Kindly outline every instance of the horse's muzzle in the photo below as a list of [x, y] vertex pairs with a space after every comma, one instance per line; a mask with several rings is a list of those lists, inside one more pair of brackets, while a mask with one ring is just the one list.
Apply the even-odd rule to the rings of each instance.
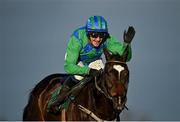
[[125, 108], [126, 100], [127, 99], [125, 99], [120, 96], [116, 97], [113, 97], [112, 102], [113, 100], [113, 107], [116, 112], [120, 112]]

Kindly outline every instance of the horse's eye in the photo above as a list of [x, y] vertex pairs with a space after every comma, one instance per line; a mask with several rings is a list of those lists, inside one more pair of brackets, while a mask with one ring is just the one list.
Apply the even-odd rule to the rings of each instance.
[[106, 73], [109, 75], [111, 75], [113, 72], [112, 68], [111, 70], [110, 68]]
[[125, 71], [124, 76], [127, 76], [127, 72], [126, 73]]
[[128, 72], [126, 71], [122, 74], [125, 76], [129, 75], [128, 74]]

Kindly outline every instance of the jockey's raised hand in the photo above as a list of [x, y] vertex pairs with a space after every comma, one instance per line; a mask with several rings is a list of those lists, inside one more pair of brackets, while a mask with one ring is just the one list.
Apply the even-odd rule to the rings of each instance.
[[123, 37], [125, 43], [130, 44], [131, 43], [133, 38], [134, 38], [135, 34], [135, 30], [133, 26], [129, 26], [127, 33], [125, 29]]

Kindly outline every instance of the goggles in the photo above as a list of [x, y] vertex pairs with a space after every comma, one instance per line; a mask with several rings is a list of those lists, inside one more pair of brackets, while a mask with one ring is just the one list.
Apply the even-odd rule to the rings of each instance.
[[110, 35], [106, 32], [88, 32], [89, 36], [93, 38], [99, 38], [97, 37], [102, 38], [105, 39], [103, 38], [108, 38], [109, 36]]

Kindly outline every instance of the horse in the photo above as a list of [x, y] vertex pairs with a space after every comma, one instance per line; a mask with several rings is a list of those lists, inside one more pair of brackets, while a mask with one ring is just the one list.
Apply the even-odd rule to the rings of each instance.
[[97, 78], [93, 78], [84, 85], [80, 90], [72, 102], [70, 102], [69, 106], [66, 110], [64, 109], [58, 114], [54, 114], [47, 112], [47, 107], [48, 101], [55, 90], [62, 85], [62, 82], [70, 75], [64, 74], [53, 74], [45, 78], [37, 84], [31, 92], [29, 98], [28, 102], [24, 109], [23, 116], [23, 121], [81, 121], [103, 121], [108, 120], [106, 121], [120, 120], [120, 114], [126, 107], [128, 86], [129, 80], [129, 70], [126, 63], [127, 55], [127, 49], [124, 54], [120, 56], [120, 55], [116, 54], [112, 54], [106, 49], [104, 49], [104, 53], [106, 61], [105, 66], [101, 75]]

